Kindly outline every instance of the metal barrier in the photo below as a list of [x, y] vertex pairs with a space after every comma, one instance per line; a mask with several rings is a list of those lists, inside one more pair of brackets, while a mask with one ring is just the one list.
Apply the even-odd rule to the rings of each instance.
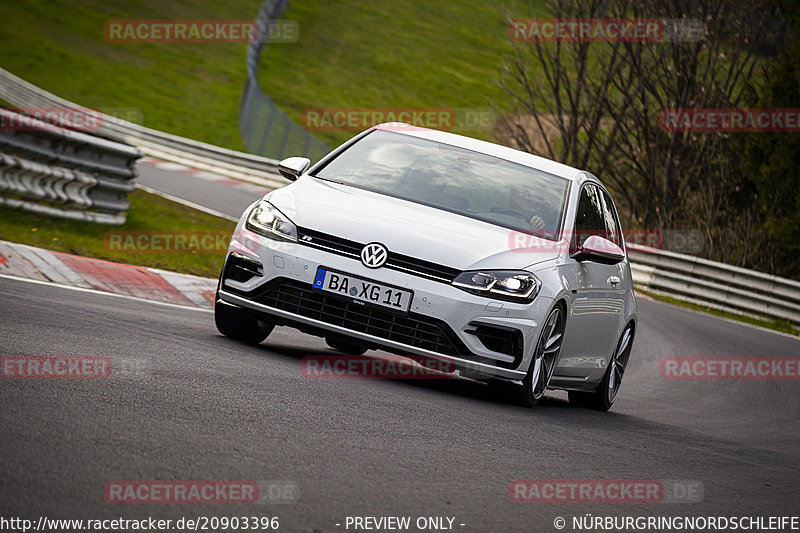
[[256, 18], [257, 38], [248, 45], [246, 60], [247, 77], [240, 108], [240, 131], [248, 151], [278, 159], [288, 156], [304, 155], [315, 162], [330, 151], [329, 145], [311, 136], [303, 127], [291, 120], [285, 112], [278, 108], [262, 89], [258, 81], [258, 65], [262, 50], [270, 36], [269, 28], [288, 4], [288, 0], [264, 0]]
[[126, 211], [130, 206], [126, 194], [134, 189], [135, 163], [143, 154], [136, 148], [125, 144], [61, 128], [6, 109], [0, 109], [0, 124], [25, 124], [24, 129], [0, 129], [0, 204], [60, 217], [110, 224], [124, 224]]
[[701, 258], [629, 244], [628, 249], [634, 284], [641, 288], [706, 307], [742, 315], [766, 318], [787, 320], [795, 326], [800, 328], [800, 282]]
[[[165, 159], [259, 185], [272, 188], [283, 186], [288, 182], [277, 173], [277, 161], [256, 155], [239, 152], [169, 134], [148, 128], [110, 116], [96, 113], [100, 127], [92, 134], [114, 140], [123, 141], [138, 147], [148, 156]], [[73, 110], [77, 113], [86, 112], [86, 108], [61, 98], [33, 85], [5, 70], [0, 67], [0, 98], [10, 104], [20, 108], [44, 108]]]

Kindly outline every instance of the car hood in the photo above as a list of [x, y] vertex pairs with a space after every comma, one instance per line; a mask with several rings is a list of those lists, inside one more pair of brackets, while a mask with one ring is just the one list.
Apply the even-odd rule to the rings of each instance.
[[521, 236], [530, 237], [509, 229], [456, 214], [378, 193], [322, 180], [304, 175], [296, 182], [268, 194], [269, 201], [300, 227], [325, 233], [362, 243], [378, 242], [384, 244], [390, 251], [462, 270], [477, 268], [520, 269], [558, 257], [559, 252], [551, 241], [542, 241], [548, 245], [535, 248], [520, 248]]

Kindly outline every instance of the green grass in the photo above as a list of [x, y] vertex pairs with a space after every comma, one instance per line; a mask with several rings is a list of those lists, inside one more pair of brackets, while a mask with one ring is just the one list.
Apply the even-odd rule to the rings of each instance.
[[27, 0], [20, 2], [0, 1], [0, 65], [18, 76], [64, 98], [91, 108], [133, 108], [139, 112], [145, 126], [236, 149], [243, 149], [238, 127], [238, 108], [245, 78], [245, 44], [135, 43], [110, 43], [104, 39], [104, 23], [112, 19], [253, 19], [261, 0], [245, 0], [234, 3], [223, 0], [133, 0], [122, 2], [109, 2], [102, 0]]
[[[298, 43], [273, 43], [266, 46], [259, 71], [263, 89], [298, 122], [304, 109], [311, 107], [443, 107], [491, 111], [493, 104], [503, 108], [507, 99], [496, 85], [502, 56], [511, 52], [504, 15], [530, 17], [530, 11], [525, 0], [507, 0], [494, 4], [480, 0], [434, 1], [395, 0], [378, 2], [292, 0], [282, 17], [299, 23], [300, 38]], [[28, 0], [24, 2], [0, 1], [0, 65], [24, 79], [76, 103], [93, 108], [133, 108], [141, 112], [144, 126], [239, 150], [244, 148], [238, 129], [238, 108], [245, 78], [245, 44], [135, 43], [111, 43], [104, 40], [104, 22], [114, 19], [254, 19], [261, 1], [189, 0], [106, 2], [102, 0]], [[356, 132], [328, 131], [315, 134], [330, 144], [337, 144]], [[469, 132], [457, 127], [457, 131], [490, 139], [490, 131]], [[533, 3], [540, 10], [542, 0]]]
[[226, 232], [226, 239], [235, 227], [235, 223], [138, 190], [128, 195], [132, 207], [127, 213], [126, 223], [120, 227], [54, 218], [7, 207], [0, 205], [0, 240], [22, 243], [47, 249], [117, 262], [151, 267], [215, 278], [219, 275], [225, 255], [225, 248], [217, 249], [212, 253], [198, 253], [187, 246], [185, 252], [159, 253], [124, 246], [127, 233], [121, 233], [118, 247], [112, 237], [117, 232], [146, 231], [169, 235], [175, 231]]
[[641, 289], [637, 287], [635, 292], [643, 294], [660, 301], [725, 318], [785, 333], [795, 336], [800, 336], [800, 329], [796, 328], [787, 320], [762, 319], [728, 312], [695, 304], [683, 301], [663, 294]]
[[[306, 0], [291, 2], [282, 17], [299, 22], [300, 38], [296, 44], [277, 44], [267, 47], [263, 53], [259, 73], [261, 82], [278, 106], [299, 122], [304, 109], [311, 107], [439, 107], [492, 111], [493, 106], [507, 108], [506, 97], [497, 84], [502, 57], [512, 53], [506, 22], [506, 14], [519, 18], [531, 17], [527, 2], [511, 0], [496, 3], [472, 0], [455, 2], [443, 1], [396, 0], [384, 2]], [[353, 135], [354, 131], [324, 131], [314, 134], [331, 145], [338, 144]], [[491, 132], [458, 127], [454, 131], [491, 139]], [[533, 3], [543, 13], [542, 1]]]

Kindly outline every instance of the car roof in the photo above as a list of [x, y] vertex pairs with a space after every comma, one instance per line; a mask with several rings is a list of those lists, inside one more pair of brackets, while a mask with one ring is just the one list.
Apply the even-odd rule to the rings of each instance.
[[377, 125], [370, 129], [389, 131], [450, 145], [493, 156], [523, 165], [574, 181], [579, 179], [584, 171], [558, 162], [505, 146], [452, 133], [394, 122]]

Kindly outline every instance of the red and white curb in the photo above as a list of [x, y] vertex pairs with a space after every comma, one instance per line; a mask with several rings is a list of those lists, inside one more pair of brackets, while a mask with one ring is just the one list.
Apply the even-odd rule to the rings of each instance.
[[17, 277], [100, 291], [170, 304], [208, 309], [213, 308], [217, 280], [140, 266], [123, 264], [73, 255], [0, 240], [0, 275]]
[[261, 196], [271, 191], [272, 189], [206, 171], [194, 168], [178, 163], [170, 162], [150, 157], [146, 157], [139, 160], [139, 164], [145, 164], [164, 171], [171, 172], [180, 172], [202, 180], [225, 184], [245, 191], [252, 192]]

